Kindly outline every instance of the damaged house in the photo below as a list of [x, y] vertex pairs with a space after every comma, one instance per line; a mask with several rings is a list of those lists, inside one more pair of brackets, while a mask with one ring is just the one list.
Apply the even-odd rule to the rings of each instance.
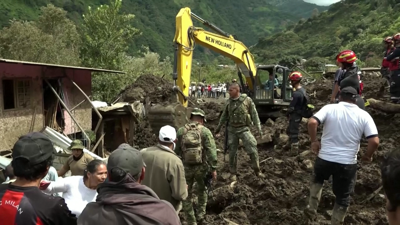
[[0, 59], [0, 155], [6, 155], [19, 137], [29, 132], [38, 131], [42, 131], [46, 126], [66, 135], [81, 133], [84, 138], [87, 149], [90, 149], [90, 141], [85, 131], [92, 130], [92, 112], [93, 106], [90, 99], [91, 93], [91, 72], [123, 73], [118, 71], [48, 64], [18, 61], [12, 60]]

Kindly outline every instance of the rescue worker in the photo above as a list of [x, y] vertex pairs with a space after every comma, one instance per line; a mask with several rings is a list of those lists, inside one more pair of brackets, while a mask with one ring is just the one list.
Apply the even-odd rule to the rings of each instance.
[[69, 148], [72, 152], [72, 154], [67, 160], [63, 166], [58, 172], [58, 176], [64, 176], [70, 169], [71, 171], [71, 176], [79, 176], [83, 175], [86, 168], [89, 163], [90, 162], [95, 159], [89, 154], [84, 152], [83, 149], [85, 149], [81, 140], [73, 140]]
[[394, 49], [393, 44], [393, 37], [389, 36], [390, 37], [386, 37], [383, 41], [384, 47], [385, 47], [384, 54], [381, 67], [381, 73], [382, 77], [388, 79], [390, 82], [390, 68], [391, 62], [385, 59]]
[[[332, 214], [331, 221], [331, 225], [338, 225], [343, 223], [348, 208], [350, 204], [350, 195], [354, 190], [357, 168], [357, 157], [360, 147], [360, 140], [363, 134], [368, 141], [367, 149], [360, 160], [367, 163], [372, 161], [372, 156], [377, 149], [379, 144], [378, 131], [372, 117], [365, 111], [355, 105], [358, 93], [353, 87], [342, 88], [339, 97], [341, 101], [337, 104], [329, 104], [320, 109], [308, 122], [308, 132], [311, 140], [311, 149], [317, 156], [314, 166], [314, 170], [310, 190], [310, 195], [308, 205], [304, 212], [308, 219], [315, 220], [317, 216], [317, 210], [321, 197], [324, 181], [329, 179], [332, 175], [332, 190], [335, 196], [335, 203]], [[317, 129], [319, 124], [323, 124], [323, 131], [320, 144], [317, 137]]]
[[[216, 170], [217, 166], [217, 153], [214, 138], [211, 132], [204, 124], [206, 121], [205, 116], [205, 112], [199, 108], [195, 108], [191, 113], [191, 121], [184, 126], [178, 129], [177, 134], [177, 139], [175, 151], [178, 156], [181, 156], [183, 164], [185, 168], [185, 177], [188, 188], [188, 196], [183, 202], [182, 210], [185, 212], [187, 222], [191, 225], [202, 224], [206, 213], [206, 208], [208, 197], [206, 184], [207, 178], [206, 180], [207, 175], [211, 173], [212, 179], [216, 182], [217, 174]], [[196, 181], [197, 194], [198, 200], [197, 209], [193, 211], [192, 199], [193, 185]]]
[[400, 183], [398, 182], [400, 179], [400, 170], [397, 168], [400, 168], [400, 151], [394, 149], [385, 157], [381, 166], [381, 172], [382, 184], [386, 199], [386, 215], [388, 219], [389, 225], [396, 225], [400, 224], [400, 198], [399, 200], [400, 192]]
[[248, 127], [254, 123], [258, 130], [260, 138], [263, 136], [261, 128], [260, 122], [256, 108], [251, 98], [250, 98], [245, 94], [241, 94], [237, 83], [233, 83], [229, 88], [229, 94], [230, 98], [227, 101], [225, 108], [222, 114], [218, 125], [215, 131], [217, 137], [221, 136], [219, 134], [222, 125], [228, 126], [228, 134], [229, 162], [229, 168], [231, 175], [231, 180], [234, 181], [237, 179], [237, 152], [239, 145], [239, 139], [243, 140], [243, 146], [251, 160], [251, 165], [256, 175], [257, 176], [262, 178], [266, 177], [260, 171], [258, 151], [257, 148], [257, 141]]
[[[340, 67], [345, 71], [340, 77], [338, 81], [338, 84], [341, 90], [346, 87], [352, 87], [358, 92], [356, 93], [360, 93], [360, 81], [357, 73], [358, 71], [358, 67], [354, 64], [357, 59], [357, 58], [356, 54], [351, 50], [344, 50], [337, 55], [337, 61]], [[363, 99], [362, 99], [360, 95], [359, 94], [356, 98], [356, 105], [360, 107], [361, 109], [365, 109], [365, 103]]]
[[174, 151], [177, 134], [174, 127], [167, 125], [159, 129], [159, 139], [157, 145], [147, 148], [141, 150], [142, 156], [146, 166], [146, 170], [147, 174], [143, 180], [142, 184], [152, 189], [156, 193], [159, 198], [171, 202], [178, 214], [182, 207], [182, 201], [188, 196], [184, 167], [181, 159], [176, 154]]
[[306, 103], [306, 91], [302, 87], [300, 83], [302, 79], [302, 75], [299, 71], [294, 71], [289, 75], [289, 79], [293, 88], [292, 101], [291, 101], [287, 112], [289, 119], [289, 124], [287, 130], [287, 134], [289, 135], [291, 151], [296, 153], [299, 149], [299, 129], [302, 118], [301, 111]]
[[400, 103], [400, 65], [399, 61], [400, 53], [400, 33], [399, 33], [395, 35], [394, 34], [393, 39], [395, 50], [393, 51], [386, 57], [384, 59], [390, 62], [391, 62], [390, 71], [391, 69], [391, 82], [390, 89], [391, 101], [394, 103]]
[[[332, 90], [332, 94], [330, 102], [332, 103], [336, 103], [338, 102], [339, 94], [339, 83], [338, 85], [339, 79], [345, 71], [340, 66], [339, 62], [336, 61], [336, 65], [340, 67], [339, 68], [335, 73], [333, 86]], [[339, 54], [335, 57], [335, 61], [339, 55]]]

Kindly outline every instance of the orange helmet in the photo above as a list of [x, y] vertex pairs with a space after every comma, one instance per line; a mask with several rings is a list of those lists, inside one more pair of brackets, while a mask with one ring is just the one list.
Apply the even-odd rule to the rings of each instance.
[[341, 52], [337, 55], [337, 62], [342, 63], [354, 63], [357, 59], [357, 57], [355, 53], [351, 50], [345, 50]]
[[296, 71], [292, 72], [289, 76], [289, 80], [292, 81], [300, 81], [302, 78], [302, 74], [300, 72]]
[[383, 40], [384, 43], [391, 44], [393, 43], [393, 37], [391, 36], [387, 37]]
[[398, 33], [393, 36], [393, 41], [400, 41], [400, 33]]

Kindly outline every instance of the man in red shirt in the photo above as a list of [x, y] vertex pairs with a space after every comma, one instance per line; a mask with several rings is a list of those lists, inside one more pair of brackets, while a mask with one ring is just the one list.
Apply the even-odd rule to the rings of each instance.
[[77, 224], [77, 219], [68, 208], [63, 198], [50, 196], [43, 193], [39, 190], [40, 181], [45, 177], [52, 163], [54, 148], [52, 142], [43, 134], [38, 132], [34, 132], [21, 137], [14, 145], [12, 154], [13, 160], [11, 163], [16, 177], [15, 181], [8, 184], [0, 185], [0, 225], [73, 225]]

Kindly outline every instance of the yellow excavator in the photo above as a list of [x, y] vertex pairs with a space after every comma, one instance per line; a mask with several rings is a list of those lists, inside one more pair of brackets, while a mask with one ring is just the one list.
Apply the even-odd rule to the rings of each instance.
[[[174, 65], [173, 70], [174, 90], [178, 95], [178, 101], [176, 104], [152, 106], [148, 113], [148, 118], [153, 131], [157, 134], [161, 127], [168, 124], [177, 128], [182, 126], [186, 123], [191, 110], [188, 107], [188, 100], [193, 54], [196, 44], [200, 45], [233, 60], [237, 66], [239, 80], [242, 87], [247, 87], [243, 90], [248, 96], [252, 98], [257, 108], [258, 113], [261, 119], [271, 117], [278, 117], [282, 108], [288, 106], [291, 100], [292, 87], [288, 83], [289, 68], [278, 65], [262, 65], [256, 66], [253, 56], [245, 45], [241, 42], [237, 40], [230, 34], [222, 30], [213, 24], [203, 19], [191, 12], [190, 8], [186, 7], [180, 10], [176, 17], [176, 28], [174, 40]], [[264, 83], [269, 79], [270, 75], [278, 79], [279, 83], [275, 88], [267, 89]], [[193, 26], [192, 17], [215, 32], [206, 31], [202, 28]]]

